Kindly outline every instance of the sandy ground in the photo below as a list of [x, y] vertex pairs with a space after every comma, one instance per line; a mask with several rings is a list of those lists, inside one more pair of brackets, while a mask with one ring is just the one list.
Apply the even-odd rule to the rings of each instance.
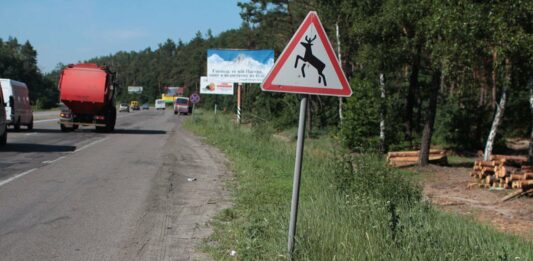
[[514, 234], [533, 241], [533, 198], [523, 197], [510, 200], [505, 202], [501, 202], [501, 198], [515, 190], [499, 191], [493, 191], [483, 188], [466, 188], [469, 183], [474, 182], [473, 178], [469, 176], [470, 166], [453, 167], [433, 166], [425, 168], [413, 168], [413, 170], [422, 173], [422, 183], [425, 196], [436, 206], [440, 209], [451, 212], [471, 216], [483, 223], [491, 225], [498, 230]]

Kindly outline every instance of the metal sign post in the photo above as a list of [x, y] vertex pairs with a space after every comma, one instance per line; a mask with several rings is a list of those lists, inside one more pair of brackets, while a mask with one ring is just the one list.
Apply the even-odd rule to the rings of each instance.
[[192, 113], [192, 118], [194, 122], [195, 120], [195, 106], [200, 100], [200, 95], [199, 97], [198, 93], [194, 93], [190, 95], [189, 99], [193, 105], [191, 113]]
[[293, 186], [291, 206], [290, 222], [289, 226], [288, 241], [288, 250], [290, 255], [292, 256], [294, 246], [296, 227], [298, 208], [300, 185], [303, 154], [305, 134], [306, 113], [307, 109], [307, 96], [301, 99], [300, 110], [297, 141], [294, 173], [293, 182]]

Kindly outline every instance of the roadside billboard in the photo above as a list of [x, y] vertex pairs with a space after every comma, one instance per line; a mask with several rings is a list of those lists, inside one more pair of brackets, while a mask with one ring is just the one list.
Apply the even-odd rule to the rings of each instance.
[[165, 92], [167, 96], [183, 96], [184, 91], [184, 87], [165, 87]]
[[128, 93], [131, 94], [138, 94], [142, 93], [143, 89], [143, 87], [141, 86], [128, 86]]
[[231, 82], [242, 83], [261, 83], [271, 69], [274, 63], [274, 50], [237, 50], [215, 49], [208, 49], [207, 58], [207, 77], [210, 82], [233, 83]]
[[233, 95], [234, 93], [234, 85], [231, 81], [230, 83], [224, 82], [217, 82], [209, 81], [207, 76], [202, 76], [200, 79], [200, 94], [210, 94], [229, 95]]

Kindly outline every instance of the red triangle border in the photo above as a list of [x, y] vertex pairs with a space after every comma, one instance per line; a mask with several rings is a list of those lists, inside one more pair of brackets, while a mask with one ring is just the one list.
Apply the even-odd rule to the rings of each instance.
[[[278, 60], [261, 85], [261, 89], [264, 91], [281, 92], [307, 94], [347, 97], [351, 96], [352, 91], [346, 78], [341, 68], [325, 31], [315, 11], [311, 11], [304, 20], [281, 54]], [[311, 24], [313, 24], [317, 30], [317, 33], [324, 46], [329, 59], [334, 68], [334, 70], [341, 83], [342, 87], [341, 89], [322, 88], [281, 85], [273, 85], [272, 82], [295, 49], [303, 35]]]

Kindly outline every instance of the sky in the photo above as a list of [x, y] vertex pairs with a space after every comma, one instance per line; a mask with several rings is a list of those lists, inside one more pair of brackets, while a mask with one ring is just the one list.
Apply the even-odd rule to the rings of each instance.
[[28, 39], [38, 53], [38, 65], [42, 72], [48, 72], [54, 69], [58, 63], [68, 64], [114, 53], [118, 51], [138, 51], [150, 47], [154, 50], [167, 39], [186, 42], [190, 41], [199, 30], [204, 36], [210, 28], [214, 36], [229, 29], [238, 28], [242, 22], [236, 0], [69, 0], [0, 0], [0, 38], [16, 37], [21, 44]]

